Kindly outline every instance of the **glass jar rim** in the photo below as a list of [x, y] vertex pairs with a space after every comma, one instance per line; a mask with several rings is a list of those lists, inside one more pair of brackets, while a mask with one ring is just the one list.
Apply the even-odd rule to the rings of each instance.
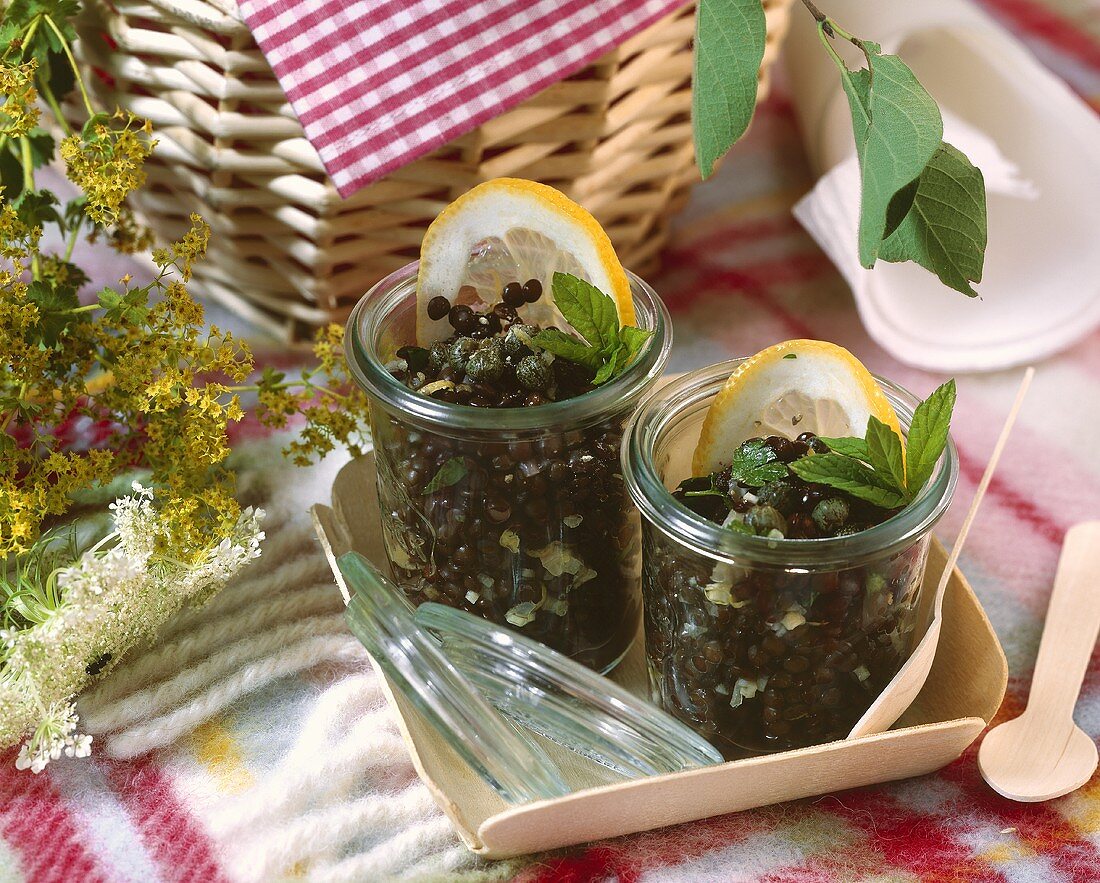
[[[626, 426], [621, 457], [624, 478], [629, 492], [644, 517], [690, 549], [705, 556], [730, 562], [809, 570], [855, 566], [868, 559], [903, 551], [928, 533], [948, 508], [958, 479], [959, 465], [957, 450], [950, 437], [933, 474], [916, 499], [895, 516], [871, 528], [849, 536], [808, 539], [773, 539], [734, 532], [696, 514], [674, 498], [655, 468], [654, 451], [664, 432], [679, 413], [716, 395], [743, 357], [689, 372], [655, 390], [645, 398]], [[898, 384], [873, 375], [895, 409], [905, 432], [919, 399]]]
[[352, 375], [363, 388], [390, 408], [433, 427], [455, 430], [500, 432], [505, 431], [541, 430], [563, 424], [578, 428], [601, 420], [611, 411], [619, 411], [632, 407], [661, 375], [667, 362], [672, 341], [671, 321], [666, 307], [651, 286], [632, 272], [627, 271], [640, 327], [654, 331], [654, 336], [627, 370], [611, 381], [579, 396], [534, 407], [510, 408], [478, 408], [440, 401], [417, 393], [392, 375], [376, 351], [379, 325], [407, 296], [414, 293], [419, 261], [413, 261], [381, 280], [365, 293], [350, 313], [345, 338], [345, 353]]

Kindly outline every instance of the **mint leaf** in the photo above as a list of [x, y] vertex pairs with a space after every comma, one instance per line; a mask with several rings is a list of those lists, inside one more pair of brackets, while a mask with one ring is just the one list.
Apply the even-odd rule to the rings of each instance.
[[452, 486], [465, 477], [468, 471], [462, 458], [452, 458], [445, 462], [425, 488], [424, 494], [434, 493], [446, 487]]
[[743, 135], [751, 120], [755, 107], [758, 88], [758, 74], [766, 44], [766, 21], [761, 0], [699, 0], [696, 13], [694, 64], [692, 86], [692, 123], [696, 158], [703, 180], [711, 175], [716, 161]]
[[831, 451], [863, 461], [869, 461], [869, 455], [865, 440], [853, 437], [836, 438], [824, 437], [818, 438], [829, 447]]
[[930, 478], [937, 462], [945, 449], [948, 437], [950, 422], [957, 395], [956, 382], [952, 379], [939, 387], [915, 409], [908, 434], [906, 460], [909, 498], [915, 498]]
[[781, 462], [773, 462], [744, 473], [741, 481], [745, 484], [752, 487], [759, 487], [770, 482], [787, 478], [789, 474], [786, 464]]
[[734, 453], [730, 463], [731, 481], [736, 481], [748, 486], [758, 487], [769, 482], [787, 477], [788, 471], [786, 464], [778, 460], [776, 453], [761, 440], [751, 440], [742, 443]]
[[619, 329], [619, 339], [625, 349], [625, 355], [621, 362], [624, 367], [628, 366], [638, 355], [653, 336], [655, 332], [631, 326], [626, 326]]
[[579, 363], [595, 370], [600, 366], [602, 359], [599, 349], [588, 344], [576, 337], [556, 328], [542, 329], [531, 339], [531, 343], [535, 346], [573, 362]]
[[940, 146], [911, 188], [907, 210], [889, 230], [878, 256], [889, 262], [914, 261], [937, 275], [944, 284], [971, 297], [978, 295], [969, 283], [981, 281], [987, 240], [987, 209], [983, 174], [961, 152], [949, 144], [941, 142]]
[[888, 207], [897, 193], [917, 178], [932, 158], [941, 143], [943, 127], [939, 108], [905, 63], [897, 56], [880, 54], [878, 45], [863, 41], [869, 67], [851, 71], [837, 55], [833, 56], [841, 72], [841, 81], [849, 102], [862, 183], [859, 235], [859, 259], [864, 267], [871, 268], [877, 259], [886, 227]]
[[904, 454], [901, 439], [893, 429], [872, 415], [869, 419], [866, 434], [867, 459], [878, 476], [884, 481], [889, 480], [894, 489], [904, 494], [905, 490], [905, 477]]
[[803, 457], [790, 464], [790, 470], [807, 482], [826, 485], [844, 491], [858, 498], [887, 509], [899, 508], [907, 502], [905, 496], [897, 490], [889, 487], [870, 467], [854, 459], [835, 453], [827, 453]]
[[599, 386], [616, 376], [619, 370], [621, 360], [625, 350], [621, 344], [615, 347], [609, 355], [603, 355], [605, 361], [601, 364], [592, 381], [593, 386]]
[[618, 341], [619, 318], [615, 303], [610, 297], [588, 282], [570, 274], [554, 273], [552, 287], [555, 304], [572, 327], [590, 344], [600, 350], [612, 350]]

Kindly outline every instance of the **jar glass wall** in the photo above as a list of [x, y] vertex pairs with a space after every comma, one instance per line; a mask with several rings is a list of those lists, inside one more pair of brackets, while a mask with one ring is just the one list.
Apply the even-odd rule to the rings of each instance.
[[640, 616], [640, 522], [623, 482], [619, 458], [623, 424], [663, 372], [671, 342], [671, 330], [664, 304], [644, 281], [630, 276], [638, 326], [655, 333], [633, 364], [613, 381], [575, 398], [523, 408], [478, 408], [438, 401], [409, 389], [388, 370], [398, 348], [415, 340], [415, 262], [390, 275], [366, 294], [350, 316], [346, 355], [353, 374], [369, 395], [384, 541], [394, 577], [415, 604], [434, 601], [464, 609], [513, 628], [599, 671], [609, 671], [623, 656], [636, 635]]
[[[648, 397], [628, 426], [622, 465], [628, 487], [643, 516], [643, 591], [647, 659], [652, 700], [703, 734], [729, 759], [843, 739], [912, 652], [918, 630], [922, 581], [932, 529], [949, 504], [957, 480], [958, 456], [950, 443], [921, 495], [898, 515], [861, 533], [843, 537], [793, 540], [751, 536], [727, 530], [682, 506], [669, 492], [691, 475], [691, 459], [708, 407], [740, 360], [735, 360], [690, 373]], [[918, 400], [897, 385], [878, 379], [906, 431]]]

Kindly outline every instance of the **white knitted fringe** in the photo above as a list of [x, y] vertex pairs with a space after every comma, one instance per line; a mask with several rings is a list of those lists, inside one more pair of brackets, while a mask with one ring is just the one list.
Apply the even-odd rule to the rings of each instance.
[[372, 796], [333, 806], [306, 815], [266, 832], [235, 855], [232, 864], [236, 877], [243, 881], [266, 881], [306, 858], [334, 853], [367, 830], [380, 829], [399, 830], [404, 829], [436, 814], [435, 806], [426, 789], [417, 785], [396, 796]]
[[322, 661], [366, 662], [366, 652], [353, 636], [341, 635], [315, 635], [274, 655], [245, 666], [227, 680], [216, 684], [188, 699], [187, 704], [168, 713], [113, 736], [108, 743], [107, 754], [118, 759], [128, 759], [169, 744], [190, 732], [245, 695], [276, 680], [313, 666]]
[[348, 881], [376, 880], [407, 876], [411, 866], [422, 860], [425, 852], [440, 849], [453, 843], [455, 835], [448, 820], [444, 816], [436, 815], [405, 828], [384, 842], [364, 853], [347, 858], [329, 866], [321, 865], [310, 874], [314, 881]]
[[267, 602], [246, 607], [184, 634], [176, 639], [159, 644], [124, 669], [119, 676], [108, 679], [83, 697], [83, 707], [88, 710], [99, 708], [141, 685], [166, 677], [224, 646], [227, 634], [243, 638], [278, 622], [327, 611], [335, 613], [343, 609], [340, 598], [331, 581], [276, 596]]
[[158, 714], [164, 709], [173, 707], [190, 694], [217, 679], [232, 677], [219, 686], [224, 690], [241, 677], [243, 664], [259, 659], [274, 667], [286, 654], [286, 649], [291, 642], [319, 635], [346, 635], [347, 631], [340, 613], [312, 617], [243, 639], [210, 656], [198, 664], [155, 686], [140, 690], [113, 704], [97, 705], [95, 696], [89, 696], [81, 707], [81, 716], [85, 725], [92, 734], [116, 730]]

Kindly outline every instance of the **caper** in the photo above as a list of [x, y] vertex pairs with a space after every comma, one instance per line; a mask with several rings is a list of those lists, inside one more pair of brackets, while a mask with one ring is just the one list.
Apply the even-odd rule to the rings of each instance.
[[498, 380], [503, 372], [503, 360], [497, 351], [492, 349], [481, 349], [471, 355], [466, 364], [466, 372], [473, 380], [482, 382]]
[[530, 390], [543, 390], [550, 383], [552, 376], [550, 369], [539, 356], [532, 355], [522, 358], [516, 368], [516, 379], [524, 387]]
[[793, 485], [785, 480], [778, 480], [765, 484], [757, 493], [757, 499], [760, 504], [773, 507], [782, 513], [788, 514], [796, 508], [798, 501], [798, 495]]
[[777, 530], [783, 534], [787, 533], [787, 523], [781, 513], [774, 507], [770, 505], [755, 505], [746, 515], [745, 521], [758, 535], [766, 535], [772, 530]]
[[833, 534], [844, 525], [850, 514], [849, 504], [843, 499], [838, 497], [824, 499], [817, 503], [812, 512], [811, 516], [816, 526], [824, 533]]
[[478, 345], [477, 341], [470, 338], [458, 338], [451, 345], [448, 354], [448, 363], [455, 371], [465, 371], [467, 360], [478, 350]]

